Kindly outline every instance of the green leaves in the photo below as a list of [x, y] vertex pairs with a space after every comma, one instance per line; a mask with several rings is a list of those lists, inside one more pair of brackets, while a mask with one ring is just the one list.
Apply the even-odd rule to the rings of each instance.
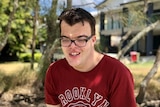
[[0, 14], [1, 18], [0, 16], [0, 25], [2, 26], [6, 26], [8, 22], [8, 18], [10, 18], [5, 14]]
[[[31, 12], [32, 8], [31, 5], [27, 5], [30, 3], [30, 4], [33, 3], [29, 1], [19, 0], [18, 4], [17, 5], [16, 11], [15, 11], [13, 20], [11, 22], [11, 31], [8, 37], [8, 41], [7, 43], [9, 47], [7, 51], [15, 53], [25, 51], [27, 45], [28, 47], [30, 44], [31, 37], [32, 37], [33, 28], [32, 10]], [[3, 38], [5, 38], [6, 29], [9, 21], [10, 20], [12, 19], [9, 19], [12, 11], [13, 11], [14, 7], [13, 2], [15, 1], [11, 0], [1, 0], [0, 5], [0, 39], [1, 37], [0, 42], [3, 42]]]

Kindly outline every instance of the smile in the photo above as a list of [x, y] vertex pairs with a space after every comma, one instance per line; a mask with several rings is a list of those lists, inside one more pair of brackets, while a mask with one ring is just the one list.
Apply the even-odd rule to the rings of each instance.
[[70, 53], [70, 55], [75, 56], [79, 55], [81, 53], [73, 52], [75, 53]]

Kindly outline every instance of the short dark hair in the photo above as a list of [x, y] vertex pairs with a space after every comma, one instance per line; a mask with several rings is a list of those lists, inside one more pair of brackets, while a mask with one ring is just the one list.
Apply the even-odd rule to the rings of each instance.
[[[85, 20], [86, 21], [89, 22], [91, 29], [91, 35], [95, 35], [95, 26], [96, 22], [94, 17], [87, 11], [81, 8], [72, 8], [70, 9], [64, 10], [60, 15], [58, 19], [59, 19], [60, 23], [58, 24], [61, 25], [61, 22], [64, 21], [70, 25], [72, 26], [73, 25], [77, 23], [82, 22], [83, 25]], [[60, 29], [61, 31], [61, 28]]]

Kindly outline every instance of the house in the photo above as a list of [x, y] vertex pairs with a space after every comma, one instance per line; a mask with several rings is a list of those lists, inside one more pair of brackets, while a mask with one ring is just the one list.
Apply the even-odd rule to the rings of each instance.
[[[132, 31], [130, 38], [129, 38], [123, 43], [122, 47], [126, 45], [127, 45], [134, 36], [143, 29], [150, 25], [150, 24], [155, 22], [160, 19], [160, 0], [148, 0], [146, 11], [146, 12], [143, 12], [145, 3], [144, 0], [104, 0], [103, 2], [96, 6], [96, 7], [100, 13], [99, 15], [100, 19], [100, 40], [102, 43], [102, 45], [104, 45], [108, 47], [108, 52], [118, 52], [117, 48], [122, 37], [124, 35], [130, 30]], [[147, 56], [151, 55], [155, 55], [157, 50], [160, 45], [160, 24], [153, 29], [153, 30], [149, 32], [139, 40], [137, 42], [128, 52], [129, 54], [129, 51], [136, 51], [140, 52], [141, 55], [147, 55]], [[145, 16], [147, 16], [147, 21], [146, 18], [144, 15], [139, 14], [146, 13]]]

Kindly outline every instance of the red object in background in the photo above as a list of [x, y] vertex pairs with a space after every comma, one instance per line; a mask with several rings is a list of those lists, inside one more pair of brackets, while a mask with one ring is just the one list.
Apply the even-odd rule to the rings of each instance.
[[131, 51], [130, 54], [131, 58], [131, 62], [137, 62], [137, 58], [138, 60], [137, 56], [138, 58], [137, 53], [136, 51]]

